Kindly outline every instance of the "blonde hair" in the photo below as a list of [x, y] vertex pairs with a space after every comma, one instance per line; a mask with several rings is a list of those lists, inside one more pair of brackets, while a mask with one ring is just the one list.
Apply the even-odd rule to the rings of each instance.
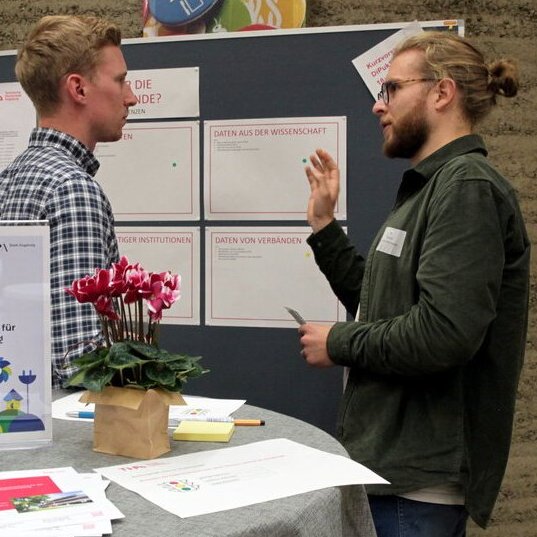
[[517, 93], [519, 86], [519, 78], [517, 64], [512, 59], [502, 59], [486, 64], [482, 53], [467, 40], [453, 33], [445, 31], [419, 33], [409, 38], [399, 45], [394, 52], [394, 57], [408, 50], [416, 49], [424, 52], [423, 77], [439, 80], [449, 78], [454, 81], [462, 95], [461, 104], [464, 115], [469, 120], [470, 124], [474, 125], [483, 119], [492, 109], [496, 102], [497, 95], [508, 97], [514, 97]]
[[108, 45], [120, 46], [121, 38], [120, 29], [114, 24], [100, 18], [88, 16], [46, 16], [41, 19], [28, 35], [25, 42], [19, 51], [15, 68], [17, 78], [35, 106], [39, 115], [54, 112], [59, 102], [59, 85], [61, 78], [70, 73], [77, 73], [91, 77], [99, 59], [99, 54], [102, 48]]

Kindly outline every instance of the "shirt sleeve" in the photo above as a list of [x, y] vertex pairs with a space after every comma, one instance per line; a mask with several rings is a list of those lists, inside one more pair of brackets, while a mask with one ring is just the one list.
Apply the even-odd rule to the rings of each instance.
[[337, 323], [330, 331], [327, 344], [330, 357], [338, 364], [353, 366], [380, 374], [415, 375], [433, 373], [463, 364], [474, 356], [484, 341], [489, 326], [496, 314], [496, 305], [500, 290], [505, 255], [503, 238], [508, 224], [509, 215], [502, 216], [500, 207], [502, 200], [489, 182], [482, 180], [466, 180], [453, 182], [430, 206], [427, 226], [419, 254], [416, 275], [418, 296], [407, 312], [397, 317], [362, 323]]
[[118, 258], [117, 243], [115, 235], [113, 214], [108, 200], [99, 185], [89, 177], [83, 175], [65, 181], [60, 188], [56, 189], [49, 201], [48, 213], [51, 237], [51, 289], [53, 378], [61, 383], [73, 373], [74, 369], [70, 364], [73, 359], [93, 348], [95, 343], [100, 341], [100, 321], [91, 304], [79, 304], [75, 298], [66, 293], [65, 289], [72, 285], [73, 280], [92, 274], [96, 268], [107, 268]]
[[334, 220], [327, 226], [308, 238], [308, 243], [312, 249], [317, 264], [327, 279], [333, 291], [349, 313], [354, 317], [357, 312], [364, 271], [364, 258], [357, 253], [339, 224]]

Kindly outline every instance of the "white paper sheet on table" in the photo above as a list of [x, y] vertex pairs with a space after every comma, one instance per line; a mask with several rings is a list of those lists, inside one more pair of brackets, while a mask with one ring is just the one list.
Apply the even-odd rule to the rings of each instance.
[[[179, 419], [186, 416], [204, 416], [212, 418], [216, 417], [229, 416], [244, 404], [247, 400], [209, 398], [196, 396], [181, 395], [187, 404], [186, 406], [178, 406], [174, 405], [170, 406], [170, 419]], [[94, 405], [81, 403], [79, 400], [83, 392], [75, 392], [57, 400], [52, 403], [52, 418], [80, 421], [91, 422], [92, 420], [71, 417], [67, 416], [67, 412], [94, 411]]]
[[206, 451], [162, 459], [143, 461], [96, 469], [102, 475], [133, 491], [166, 510], [181, 517], [187, 517], [221, 511], [335, 486], [372, 483], [387, 483], [384, 479], [363, 466], [345, 457], [331, 454], [285, 439], [274, 439], [235, 447]]

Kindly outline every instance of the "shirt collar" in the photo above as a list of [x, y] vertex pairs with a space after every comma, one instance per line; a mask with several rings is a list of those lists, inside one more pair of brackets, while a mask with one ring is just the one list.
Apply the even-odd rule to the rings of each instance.
[[53, 147], [61, 151], [69, 153], [80, 167], [93, 177], [96, 173], [100, 165], [98, 161], [91, 151], [81, 142], [69, 134], [50, 128], [34, 128], [30, 136], [29, 146], [37, 147], [44, 146]]
[[466, 135], [456, 139], [442, 147], [417, 164], [414, 170], [428, 180], [434, 175], [439, 168], [455, 157], [465, 154], [475, 152], [482, 153], [485, 157], [488, 153], [483, 140], [479, 135], [472, 134]]
[[421, 161], [414, 167], [404, 172], [403, 176], [396, 200], [396, 206], [399, 206], [414, 193], [420, 190], [438, 170], [455, 157], [473, 152], [480, 153], [486, 156], [487, 152], [483, 139], [479, 135], [473, 134], [463, 136], [452, 141], [442, 147]]

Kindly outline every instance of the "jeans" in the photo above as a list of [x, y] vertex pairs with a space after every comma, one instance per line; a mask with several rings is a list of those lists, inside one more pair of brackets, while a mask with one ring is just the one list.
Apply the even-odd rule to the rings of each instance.
[[392, 495], [386, 496], [369, 495], [368, 498], [374, 523], [378, 537], [465, 537], [468, 514], [464, 506], [460, 505], [449, 505], [437, 504], [415, 501]]

